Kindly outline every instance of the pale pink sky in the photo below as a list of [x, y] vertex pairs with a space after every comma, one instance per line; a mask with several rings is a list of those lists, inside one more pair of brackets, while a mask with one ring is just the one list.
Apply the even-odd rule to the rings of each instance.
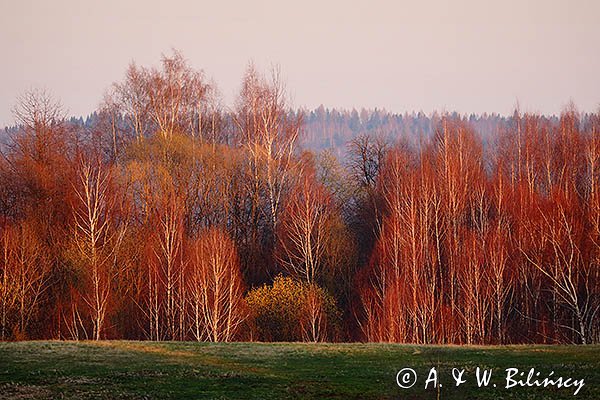
[[509, 113], [518, 100], [523, 110], [557, 114], [570, 99], [583, 111], [597, 111], [600, 103], [600, 0], [556, 0], [362, 1], [334, 0], [191, 1], [107, 0], [95, 2], [79, 0], [0, 0], [0, 125], [13, 123], [11, 109], [18, 94], [33, 87], [44, 87], [60, 99], [72, 115], [85, 115], [94, 110], [111, 83], [121, 79], [129, 62], [133, 60], [143, 65], [153, 65], [173, 47], [179, 49], [194, 67], [204, 70], [219, 86], [226, 104], [231, 104], [239, 87], [241, 77], [249, 59], [265, 70], [273, 64], [280, 64], [295, 106], [383, 107], [396, 112], [444, 110], [464, 112], [490, 112]]

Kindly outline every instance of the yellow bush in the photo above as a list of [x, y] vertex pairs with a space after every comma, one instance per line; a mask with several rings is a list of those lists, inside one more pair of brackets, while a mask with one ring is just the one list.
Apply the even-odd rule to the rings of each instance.
[[303, 283], [281, 275], [276, 277], [272, 285], [266, 285], [252, 290], [247, 294], [246, 301], [251, 313], [253, 325], [253, 337], [258, 340], [265, 341], [321, 341], [332, 340], [339, 324], [340, 314], [333, 297], [318, 285]]

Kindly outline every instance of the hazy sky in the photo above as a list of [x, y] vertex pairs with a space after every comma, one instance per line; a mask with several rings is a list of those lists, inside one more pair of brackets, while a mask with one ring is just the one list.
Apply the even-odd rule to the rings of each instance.
[[129, 62], [156, 66], [162, 54], [175, 47], [180, 50], [194, 68], [201, 69], [218, 84], [226, 104], [231, 104], [249, 60], [265, 71], [273, 64], [279, 64], [295, 106], [378, 107], [398, 112], [444, 110], [448, 111], [509, 113], [518, 100], [523, 110], [557, 114], [571, 99], [582, 111], [596, 111], [600, 106], [600, 0], [510, 0], [410, 1], [286, 0], [194, 1], [106, 0], [95, 2], [80, 0], [29, 1], [0, 0], [0, 125], [13, 123], [12, 108], [19, 93], [35, 87], [43, 87], [52, 92], [73, 115], [86, 115], [97, 107], [110, 83], [121, 80]]

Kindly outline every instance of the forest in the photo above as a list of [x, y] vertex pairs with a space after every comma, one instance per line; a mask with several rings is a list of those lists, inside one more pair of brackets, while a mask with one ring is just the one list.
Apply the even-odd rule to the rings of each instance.
[[2, 133], [0, 167], [0, 340], [59, 339], [88, 340], [110, 339], [215, 341], [391, 342], [425, 344], [600, 343], [600, 113], [582, 114], [571, 104], [558, 117], [516, 111], [510, 116], [467, 117], [456, 114], [403, 117], [365, 111], [342, 114], [321, 109], [311, 112], [293, 109], [277, 68], [265, 75], [250, 65], [242, 79], [235, 105], [225, 108], [213, 82], [176, 52], [162, 58], [159, 68], [131, 64], [120, 81], [108, 88], [100, 107], [85, 124], [69, 118], [58, 101], [43, 90], [30, 90], [15, 101], [15, 127]]

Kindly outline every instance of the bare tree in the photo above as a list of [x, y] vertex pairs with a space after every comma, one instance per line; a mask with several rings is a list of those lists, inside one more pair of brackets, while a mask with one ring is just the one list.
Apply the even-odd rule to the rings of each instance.
[[[285, 89], [278, 69], [273, 69], [270, 82], [259, 75], [252, 64], [247, 70], [240, 96], [236, 121], [238, 129], [238, 139], [247, 150], [251, 156], [253, 179], [251, 190], [252, 196], [258, 203], [263, 187], [266, 193], [268, 211], [267, 215], [272, 231], [276, 231], [279, 213], [283, 194], [289, 185], [294, 161], [293, 157], [296, 143], [300, 131], [301, 121], [301, 115], [292, 116], [285, 100]], [[259, 204], [253, 206], [261, 211]]]
[[17, 339], [27, 338], [27, 329], [33, 316], [37, 313], [43, 294], [47, 291], [50, 274], [50, 266], [47, 258], [44, 254], [44, 248], [36, 236], [32, 225], [28, 222], [24, 222], [16, 226], [5, 229], [2, 233], [2, 257], [0, 291], [2, 295], [0, 302], [0, 325], [2, 339], [6, 339], [8, 335], [14, 334]]
[[530, 264], [544, 275], [551, 284], [556, 303], [566, 306], [572, 314], [573, 325], [560, 324], [561, 327], [566, 328], [575, 333], [583, 344], [588, 343], [589, 336], [588, 329], [588, 320], [596, 314], [597, 306], [593, 307], [589, 296], [593, 289], [594, 281], [589, 279], [592, 266], [584, 264], [580, 244], [581, 226], [577, 223], [573, 214], [568, 212], [564, 204], [557, 203], [553, 215], [542, 214], [543, 224], [539, 232], [529, 232], [533, 236], [540, 235], [541, 237], [534, 243], [543, 246], [536, 251], [542, 251], [547, 247], [551, 255], [547, 260], [541, 261], [522, 248], [520, 250]]
[[314, 283], [320, 276], [324, 263], [324, 258], [328, 241], [326, 225], [332, 214], [331, 198], [326, 192], [324, 187], [316, 181], [314, 174], [305, 172], [296, 186], [292, 191], [286, 206], [279, 237], [279, 241], [282, 249], [280, 253], [279, 260], [284, 267], [293, 275], [310, 283]]
[[94, 163], [83, 161], [80, 170], [78, 183], [75, 192], [78, 203], [74, 208], [75, 233], [74, 238], [78, 250], [86, 269], [91, 285], [91, 291], [84, 290], [81, 295], [90, 310], [93, 329], [92, 337], [96, 340], [100, 340], [103, 335], [107, 312], [113, 287], [113, 282], [118, 272], [114, 264], [114, 258], [123, 240], [127, 227], [127, 222], [121, 223], [119, 227], [114, 226], [115, 221], [111, 220], [115, 205], [109, 190], [111, 176], [110, 171], [99, 162]]
[[188, 289], [191, 295], [191, 305], [193, 320], [193, 334], [195, 339], [199, 341], [206, 340], [216, 342], [222, 341], [227, 342], [234, 339], [241, 325], [246, 318], [243, 296], [243, 287], [238, 257], [234, 244], [225, 232], [217, 228], [210, 228], [200, 233], [199, 239], [192, 243], [190, 265], [190, 278], [188, 284]]

